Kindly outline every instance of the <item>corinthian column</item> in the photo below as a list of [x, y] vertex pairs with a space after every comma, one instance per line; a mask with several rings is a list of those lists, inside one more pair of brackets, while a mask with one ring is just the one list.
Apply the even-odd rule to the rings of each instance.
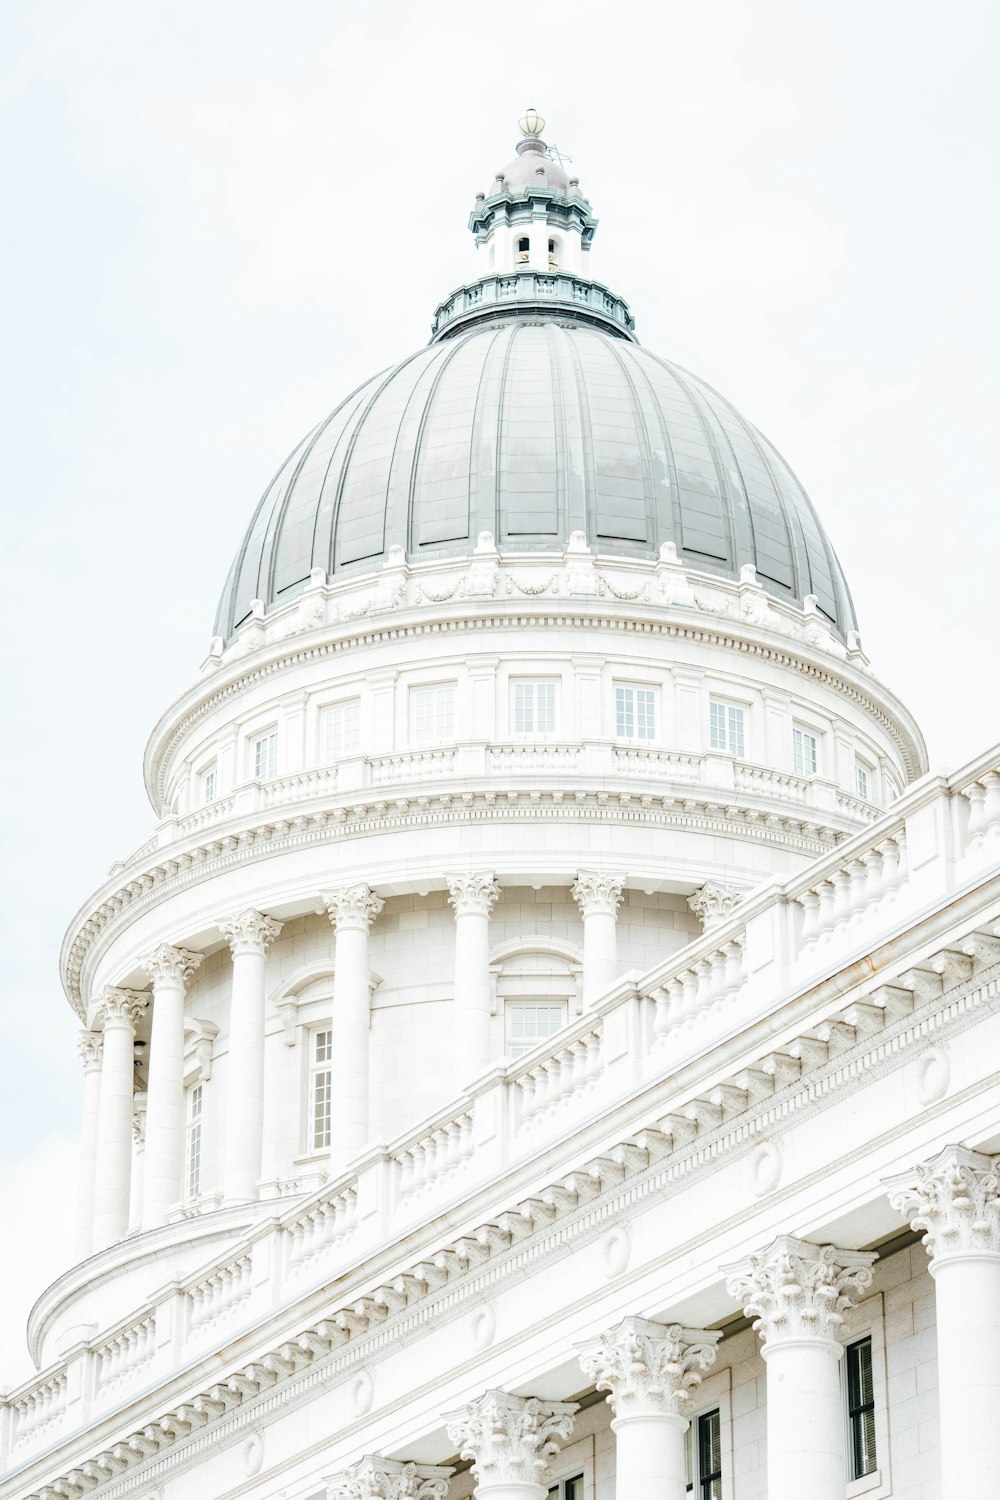
[[153, 983], [153, 1008], [148, 1070], [143, 1220], [145, 1229], [161, 1223], [183, 1196], [184, 1101], [183, 1092], [183, 1059], [184, 997], [188, 981], [202, 960], [202, 955], [162, 943], [140, 963]]
[[914, 1230], [923, 1231], [935, 1285], [942, 1482], [943, 1500], [987, 1492], [1000, 1469], [1000, 1161], [958, 1145], [948, 1145], [931, 1160], [886, 1181], [892, 1206], [909, 1218]]
[[686, 1500], [685, 1438], [690, 1392], [700, 1384], [703, 1372], [714, 1362], [720, 1333], [666, 1326], [630, 1316], [601, 1336], [577, 1347], [581, 1366], [598, 1390], [609, 1391], [608, 1402], [615, 1414], [611, 1424], [617, 1439], [615, 1500], [633, 1500], [640, 1496], [655, 1496], [657, 1500]]
[[333, 1069], [331, 1115], [331, 1158], [336, 1166], [345, 1166], [368, 1142], [369, 1120], [369, 1054], [371, 970], [369, 958], [369, 931], [384, 903], [365, 883], [325, 891], [323, 898], [336, 933], [333, 1011]]
[[327, 1487], [325, 1500], [444, 1500], [448, 1490], [448, 1481], [454, 1470], [449, 1467], [425, 1465], [366, 1455], [360, 1462], [341, 1472], [324, 1480]]
[[572, 888], [572, 894], [580, 908], [583, 918], [583, 1001], [586, 1006], [593, 1003], [617, 980], [616, 918], [623, 894], [624, 878], [605, 872], [580, 872]]
[[459, 1071], [457, 1082], [463, 1084], [487, 1067], [492, 1059], [491, 1034], [491, 988], [489, 966], [489, 916], [501, 891], [492, 873], [471, 873], [448, 876], [449, 899], [455, 913], [455, 965], [454, 994], [456, 1041], [456, 1055]]
[[94, 1186], [94, 1216], [93, 1247], [100, 1248], [125, 1236], [129, 1226], [129, 1204], [132, 1157], [132, 1125], [134, 1082], [134, 1021], [148, 1006], [148, 997], [120, 989], [108, 988], [101, 994], [98, 1012], [104, 1035], [97, 1126], [97, 1159]]
[[235, 1202], [256, 1198], [261, 1168], [264, 1097], [264, 962], [268, 947], [281, 931], [282, 923], [253, 909], [219, 921], [218, 925], [231, 949], [233, 968], [229, 1021], [229, 1046], [225, 1100], [224, 1199]]
[[571, 1432], [577, 1405], [511, 1396], [502, 1391], [491, 1390], [461, 1410], [445, 1415], [449, 1438], [459, 1447], [461, 1458], [473, 1460], [472, 1472], [477, 1481], [475, 1492], [476, 1500], [545, 1500], [547, 1490], [548, 1460], [556, 1454]]
[[874, 1254], [818, 1245], [783, 1235], [738, 1265], [727, 1268], [729, 1294], [739, 1299], [761, 1336], [767, 1369], [767, 1460], [768, 1500], [844, 1500], [847, 1469], [844, 1417], [838, 1364], [843, 1352], [841, 1333], [844, 1310], [854, 1304], [871, 1283]]
[[93, 1220], [101, 1062], [104, 1036], [98, 1031], [83, 1030], [79, 1038], [79, 1050], [84, 1066], [84, 1091], [77, 1198], [76, 1251], [79, 1261], [87, 1257], [93, 1248]]

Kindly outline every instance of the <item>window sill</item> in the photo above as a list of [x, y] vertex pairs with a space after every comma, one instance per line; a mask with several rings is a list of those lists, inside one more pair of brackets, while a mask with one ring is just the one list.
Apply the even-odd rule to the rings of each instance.
[[856, 1500], [856, 1497], [865, 1496], [873, 1496], [876, 1491], [881, 1491], [883, 1486], [883, 1479], [881, 1470], [877, 1469], [869, 1474], [848, 1483], [846, 1491], [846, 1500]]

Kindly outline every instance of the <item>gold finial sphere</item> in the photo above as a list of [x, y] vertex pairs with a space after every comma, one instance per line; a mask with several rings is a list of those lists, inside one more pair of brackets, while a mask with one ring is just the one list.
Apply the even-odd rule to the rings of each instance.
[[529, 107], [518, 123], [523, 135], [530, 138], [536, 138], [540, 136], [545, 124], [544, 120], [533, 107]]

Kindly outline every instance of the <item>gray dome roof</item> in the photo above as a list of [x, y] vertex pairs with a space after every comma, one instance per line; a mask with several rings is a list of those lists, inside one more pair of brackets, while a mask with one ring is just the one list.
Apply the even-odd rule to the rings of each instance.
[[583, 531], [596, 552], [654, 559], [666, 540], [692, 568], [736, 580], [743, 564], [754, 563], [762, 586], [777, 598], [801, 603], [809, 593], [842, 636], [855, 625], [850, 595], [839, 564], [804, 490], [777, 450], [718, 393], [698, 378], [630, 342], [588, 327], [513, 321], [478, 327], [431, 345], [359, 387], [298, 445], [267, 488], [236, 557], [220, 602], [215, 633], [228, 639], [260, 598], [269, 610], [300, 592], [315, 566], [344, 579], [378, 570], [390, 545], [402, 545], [411, 561], [469, 553], [481, 531], [494, 532], [501, 550], [562, 549], [573, 531]]

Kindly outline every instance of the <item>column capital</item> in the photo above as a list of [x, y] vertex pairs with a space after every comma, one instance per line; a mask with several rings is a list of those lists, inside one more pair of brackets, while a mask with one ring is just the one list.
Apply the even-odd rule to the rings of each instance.
[[932, 1158], [903, 1173], [884, 1179], [892, 1207], [907, 1216], [914, 1230], [924, 1231], [923, 1243], [931, 1260], [931, 1271], [946, 1260], [983, 1256], [1000, 1257], [1000, 1157], [990, 1157], [959, 1144], [948, 1145]]
[[468, 914], [489, 916], [500, 894], [500, 888], [492, 872], [455, 873], [446, 877], [449, 893], [449, 901], [454, 910], [456, 917]]
[[872, 1264], [877, 1258], [875, 1253], [847, 1250], [831, 1245], [820, 1245], [781, 1234], [769, 1245], [733, 1266], [725, 1267], [728, 1293], [743, 1304], [746, 1315], [755, 1319], [754, 1329], [760, 1333], [765, 1357], [776, 1348], [795, 1343], [825, 1343], [840, 1349], [843, 1311], [856, 1303], [873, 1280]]
[[321, 893], [321, 898], [326, 906], [331, 921], [336, 931], [347, 930], [370, 931], [371, 925], [383, 908], [384, 902], [367, 884], [359, 883], [354, 885], [338, 887]]
[[154, 984], [165, 981], [179, 984], [186, 989], [189, 980], [203, 959], [203, 954], [172, 946], [162, 942], [154, 950], [139, 961], [139, 966], [147, 973]]
[[376, 1456], [366, 1456], [355, 1465], [323, 1480], [327, 1487], [326, 1500], [444, 1500], [453, 1468], [396, 1461]]
[[744, 898], [745, 892], [724, 882], [709, 880], [686, 899], [689, 907], [702, 923], [703, 930], [707, 931], [724, 922]]
[[100, 1070], [103, 1050], [103, 1033], [93, 1030], [83, 1030], [79, 1033], [78, 1042], [78, 1051], [83, 1061], [85, 1074]]
[[459, 1448], [461, 1458], [473, 1460], [472, 1471], [480, 1485], [515, 1484], [540, 1484], [547, 1470], [548, 1460], [557, 1453], [572, 1431], [576, 1403], [545, 1402], [535, 1398], [516, 1397], [499, 1390], [491, 1390], [460, 1410], [445, 1414], [448, 1436]]
[[580, 871], [572, 887], [571, 892], [585, 918], [600, 914], [616, 917], [623, 896], [624, 877], [604, 871]]
[[136, 1019], [148, 1009], [149, 995], [113, 987], [107, 987], [99, 995], [95, 1018], [101, 1021], [105, 1033], [117, 1027], [127, 1028], [133, 1031]]
[[280, 934], [283, 923], [254, 909], [248, 909], [240, 913], [217, 919], [216, 924], [229, 945], [233, 959], [242, 954], [266, 955], [270, 945]]
[[636, 1317], [627, 1317], [602, 1335], [577, 1346], [579, 1360], [585, 1375], [594, 1380], [597, 1390], [609, 1392], [607, 1400], [618, 1420], [636, 1416], [684, 1416], [690, 1401], [690, 1393], [701, 1383], [702, 1373], [714, 1363], [721, 1332], [685, 1329], [679, 1325], [664, 1325]]

